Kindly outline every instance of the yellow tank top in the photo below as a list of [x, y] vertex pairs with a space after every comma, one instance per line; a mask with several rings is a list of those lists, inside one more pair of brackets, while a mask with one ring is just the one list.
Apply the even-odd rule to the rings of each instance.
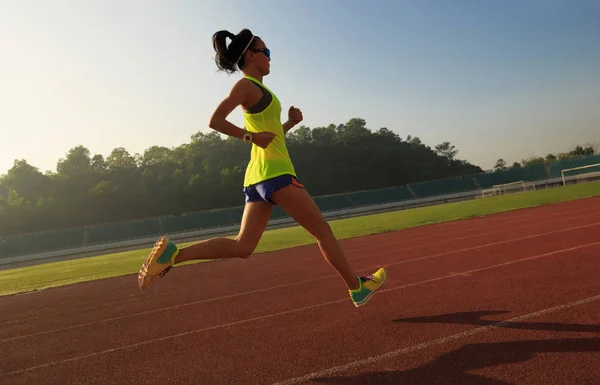
[[250, 113], [243, 111], [244, 115], [245, 129], [250, 132], [255, 133], [267, 131], [274, 133], [276, 135], [273, 141], [265, 149], [253, 144], [251, 150], [251, 158], [247, 167], [244, 180], [244, 186], [246, 187], [280, 175], [288, 174], [296, 176], [295, 170], [291, 160], [286, 146], [284, 130], [281, 121], [281, 114], [282, 108], [280, 102], [273, 92], [272, 92], [259, 81], [251, 76], [244, 76], [249, 80], [253, 81], [266, 89], [272, 96], [272, 101], [261, 113]]

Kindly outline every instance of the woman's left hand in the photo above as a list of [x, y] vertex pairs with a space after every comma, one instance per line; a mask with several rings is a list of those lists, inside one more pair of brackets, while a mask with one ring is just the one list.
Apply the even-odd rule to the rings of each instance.
[[288, 113], [288, 117], [289, 121], [293, 123], [294, 125], [297, 124], [303, 120], [303, 116], [301, 110], [292, 106], [289, 109]]

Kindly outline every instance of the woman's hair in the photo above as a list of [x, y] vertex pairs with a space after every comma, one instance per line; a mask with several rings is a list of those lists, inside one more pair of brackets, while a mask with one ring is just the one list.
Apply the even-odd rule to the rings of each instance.
[[[228, 31], [224, 30], [216, 32], [213, 36], [213, 47], [216, 53], [215, 60], [217, 67], [221, 70], [230, 73], [236, 72], [236, 64], [239, 69], [243, 69], [245, 62], [244, 54], [248, 49], [252, 49], [259, 37], [253, 35], [251, 31], [247, 29], [243, 29], [240, 33], [236, 35]], [[225, 42], [228, 37], [231, 41], [228, 46]]]

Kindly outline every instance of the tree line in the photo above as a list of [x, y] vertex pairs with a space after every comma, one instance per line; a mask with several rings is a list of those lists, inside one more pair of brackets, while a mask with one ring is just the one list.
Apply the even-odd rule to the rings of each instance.
[[497, 160], [493, 168], [494, 171], [500, 171], [530, 166], [537, 164], [544, 164], [559, 160], [570, 159], [574, 157], [592, 155], [596, 153], [595, 147], [591, 145], [582, 146], [578, 145], [568, 152], [562, 152], [555, 155], [551, 153], [548, 154], [544, 157], [535, 156], [524, 159], [520, 162], [514, 162], [510, 167], [505, 160], [501, 158]]
[[[191, 142], [172, 148], [157, 145], [146, 149], [142, 154], [133, 154], [121, 147], [113, 149], [108, 156], [93, 154], [83, 145], [72, 148], [57, 162], [56, 171], [41, 172], [25, 160], [15, 160], [12, 168], [0, 178], [0, 235], [6, 235], [181, 213], [243, 205], [242, 184], [246, 165], [249, 159], [249, 146], [237, 139], [224, 136], [214, 131], [207, 133], [199, 132], [191, 136]], [[481, 168], [457, 158], [458, 150], [448, 141], [432, 147], [426, 145], [417, 137], [402, 138], [387, 128], [371, 131], [363, 119], [355, 118], [343, 124], [312, 128], [301, 126], [287, 133], [288, 148], [300, 179], [313, 196], [402, 185], [426, 180], [482, 172]]]

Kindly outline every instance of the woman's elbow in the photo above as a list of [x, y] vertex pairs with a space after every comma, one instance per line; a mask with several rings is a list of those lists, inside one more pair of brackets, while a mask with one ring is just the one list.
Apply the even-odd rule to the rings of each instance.
[[215, 129], [217, 128], [219, 124], [219, 120], [220, 120], [218, 116], [214, 115], [209, 119], [208, 125], [210, 128]]

